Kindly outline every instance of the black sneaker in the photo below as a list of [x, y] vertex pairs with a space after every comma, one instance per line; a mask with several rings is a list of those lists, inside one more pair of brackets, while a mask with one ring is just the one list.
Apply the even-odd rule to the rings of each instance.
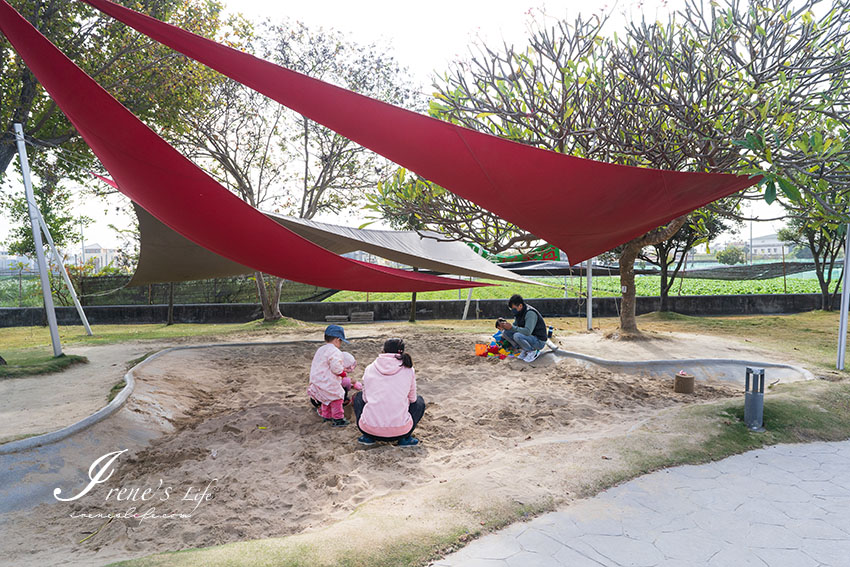
[[351, 422], [343, 418], [339, 418], [341, 419], [333, 419], [332, 427], [343, 427], [347, 426]]
[[357, 441], [361, 444], [363, 445], [370, 446], [376, 444], [376, 440], [369, 436], [369, 435], [363, 434], [365, 435], [360, 436]]
[[415, 446], [419, 444], [419, 440], [417, 438], [410, 436], [398, 440], [397, 445], [403, 447], [410, 447]]

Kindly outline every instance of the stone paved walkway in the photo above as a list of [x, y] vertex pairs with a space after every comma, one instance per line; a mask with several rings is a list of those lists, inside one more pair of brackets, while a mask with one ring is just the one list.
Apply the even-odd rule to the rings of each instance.
[[776, 446], [698, 466], [683, 466], [650, 474], [609, 490], [593, 498], [487, 536], [435, 563], [433, 567], [704, 567], [850, 567], [850, 441]]

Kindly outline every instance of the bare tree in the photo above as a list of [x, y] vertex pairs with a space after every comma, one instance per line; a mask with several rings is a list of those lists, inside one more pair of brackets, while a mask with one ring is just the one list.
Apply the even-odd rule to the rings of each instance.
[[[179, 133], [177, 141], [189, 157], [202, 163], [217, 180], [254, 208], [291, 207], [291, 202], [286, 201], [281, 189], [286, 180], [285, 166], [287, 157], [279, 141], [284, 132], [281, 124], [285, 110], [275, 102], [232, 80], [222, 78], [206, 86], [210, 103], [205, 113], [195, 112], [184, 115], [186, 127]], [[283, 280], [273, 277], [268, 283], [263, 273], [255, 272], [258, 296], [263, 310], [264, 320], [271, 321], [282, 318], [279, 303]]]

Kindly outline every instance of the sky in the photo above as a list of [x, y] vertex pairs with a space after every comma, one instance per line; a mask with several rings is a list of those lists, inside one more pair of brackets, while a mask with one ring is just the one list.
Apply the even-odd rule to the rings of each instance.
[[[680, 6], [683, 0], [547, 0], [432, 0], [428, 2], [411, 2], [380, 0], [361, 2], [330, 0], [295, 1], [291, 0], [224, 0], [229, 11], [243, 13], [249, 20], [278, 22], [286, 18], [302, 21], [312, 27], [334, 28], [345, 33], [358, 42], [377, 42], [387, 45], [398, 61], [409, 70], [424, 92], [429, 94], [432, 74], [447, 69], [450, 62], [468, 54], [468, 46], [479, 38], [492, 43], [503, 40], [517, 45], [523, 41], [531, 12], [550, 18], [567, 17], [571, 19], [580, 12], [585, 16], [609, 12], [609, 28], [621, 28], [629, 18], [664, 19], [670, 8]], [[85, 242], [115, 247], [119, 240], [108, 225], [125, 226], [129, 223], [127, 202], [118, 197], [111, 198], [109, 203], [93, 203], [91, 198], [80, 197], [75, 210], [77, 215], [84, 214], [95, 219], [95, 224], [84, 230]], [[759, 218], [778, 217], [782, 209], [777, 205], [768, 208], [763, 202], [753, 211]], [[776, 232], [781, 223], [754, 223], [753, 236], [759, 236]], [[0, 243], [6, 238], [8, 221], [0, 216]], [[742, 236], [749, 238], [749, 226]], [[725, 240], [736, 238], [730, 235]]]

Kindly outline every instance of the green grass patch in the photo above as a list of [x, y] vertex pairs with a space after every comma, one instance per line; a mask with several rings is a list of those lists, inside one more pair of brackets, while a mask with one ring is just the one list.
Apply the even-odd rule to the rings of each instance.
[[[63, 344], [92, 345], [111, 344], [139, 340], [165, 340], [204, 336], [217, 336], [238, 333], [262, 333], [287, 328], [294, 328], [305, 324], [289, 318], [285, 318], [274, 322], [266, 323], [261, 320], [238, 324], [178, 324], [172, 325], [152, 324], [102, 325], [92, 326], [94, 336], [88, 336], [82, 326], [59, 326], [60, 338]], [[43, 346], [51, 346], [48, 327], [35, 326], [4, 328], [0, 329], [0, 351]]]
[[231, 543], [204, 549], [169, 552], [111, 564], [116, 567], [204, 566], [209, 567], [228, 567], [244, 565], [254, 567], [396, 567], [425, 565], [432, 560], [459, 547], [471, 538], [469, 531], [461, 527], [443, 529], [438, 533], [417, 532], [416, 537], [399, 539], [388, 545], [370, 545], [366, 542], [339, 545], [332, 548], [305, 542], [303, 536], [297, 536]]
[[110, 390], [107, 396], [107, 403], [109, 403], [123, 390], [126, 385], [126, 381], [123, 379], [115, 384]]
[[25, 351], [15, 351], [3, 352], [8, 365], [0, 365], [0, 378], [8, 378], [47, 374], [61, 371], [75, 364], [87, 363], [88, 359], [84, 356], [72, 355], [62, 355], [58, 357], [38, 351], [29, 350]]

